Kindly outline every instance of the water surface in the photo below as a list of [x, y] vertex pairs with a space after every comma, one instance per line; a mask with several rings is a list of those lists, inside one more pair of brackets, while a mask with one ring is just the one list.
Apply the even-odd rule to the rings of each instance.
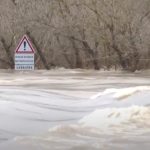
[[6, 71], [1, 69], [0, 76], [0, 149], [5, 150], [50, 150], [97, 150], [101, 149], [108, 150], [118, 150], [122, 149], [141, 150], [149, 150], [150, 132], [150, 72], [137, 72], [133, 74], [124, 72], [115, 72], [111, 71], [107, 72], [88, 70], [80, 70], [58, 69], [57, 70], [45, 71], [24, 72]]

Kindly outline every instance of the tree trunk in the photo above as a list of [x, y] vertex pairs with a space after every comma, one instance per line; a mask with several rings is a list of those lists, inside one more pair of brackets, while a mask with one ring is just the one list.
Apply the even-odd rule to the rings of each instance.
[[31, 40], [35, 47], [38, 53], [43, 64], [45, 68], [45, 69], [50, 70], [50, 68], [45, 57], [40, 49], [40, 47], [39, 47], [37, 42], [36, 42], [34, 38], [30, 33], [31, 32], [26, 32], [26, 33]]

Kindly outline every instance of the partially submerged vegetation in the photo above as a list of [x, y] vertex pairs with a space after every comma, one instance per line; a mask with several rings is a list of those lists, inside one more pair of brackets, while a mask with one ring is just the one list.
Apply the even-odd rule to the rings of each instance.
[[0, 68], [13, 68], [14, 64], [13, 58], [15, 48], [22, 35], [27, 34], [32, 41], [37, 51], [35, 64], [37, 68], [51, 69], [53, 67], [80, 68], [109, 69], [113, 68], [118, 69], [122, 69], [132, 71], [150, 68], [150, 46], [149, 42], [150, 36], [150, 0], [31, 0], [1, 0], [0, 5]]

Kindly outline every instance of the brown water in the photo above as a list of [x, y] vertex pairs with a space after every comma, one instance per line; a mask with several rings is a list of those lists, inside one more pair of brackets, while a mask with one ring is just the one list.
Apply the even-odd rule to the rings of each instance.
[[108, 150], [115, 150], [126, 149], [130, 150], [138, 149], [149, 150], [150, 132], [150, 111], [149, 107], [150, 101], [150, 72], [138, 72], [133, 74], [122, 72], [107, 72], [88, 70], [74, 70], [56, 69], [58, 70], [45, 71], [23, 72], [18, 72], [1, 70], [0, 75], [0, 150], [27, 150], [92, 150], [97, 150], [101, 149]]

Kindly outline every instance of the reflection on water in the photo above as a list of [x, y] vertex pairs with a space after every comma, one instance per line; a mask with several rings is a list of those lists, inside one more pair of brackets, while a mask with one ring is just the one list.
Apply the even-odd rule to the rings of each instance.
[[97, 150], [101, 149], [112, 150], [128, 149], [149, 150], [150, 132], [150, 104], [149, 100], [150, 96], [150, 72], [138, 72], [133, 74], [122, 72], [107, 72], [87, 70], [74, 70], [56, 69], [58, 70], [45, 71], [23, 72], [5, 71], [1, 69], [0, 78], [0, 145], [0, 149], [7, 150], [11, 149], [12, 150], [48, 150], [50, 149], [55, 150], [59, 149], [66, 150]]

